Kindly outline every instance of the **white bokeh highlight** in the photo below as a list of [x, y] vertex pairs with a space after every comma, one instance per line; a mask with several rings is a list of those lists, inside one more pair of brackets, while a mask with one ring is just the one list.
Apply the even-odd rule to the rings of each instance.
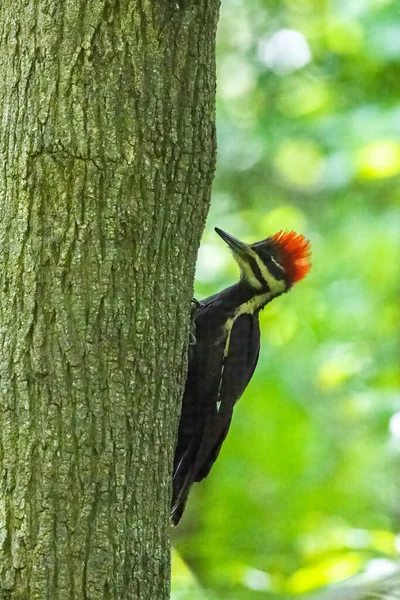
[[281, 29], [268, 38], [264, 39], [260, 42], [259, 51], [260, 58], [271, 70], [280, 75], [284, 75], [300, 69], [310, 62], [312, 57], [310, 48], [304, 35], [297, 31], [288, 29]]
[[397, 440], [400, 440], [400, 412], [396, 412], [391, 418], [389, 424], [389, 429], [391, 436]]
[[247, 568], [244, 574], [243, 582], [246, 587], [255, 591], [267, 591], [271, 590], [271, 584], [272, 584], [270, 575], [266, 572], [251, 568]]

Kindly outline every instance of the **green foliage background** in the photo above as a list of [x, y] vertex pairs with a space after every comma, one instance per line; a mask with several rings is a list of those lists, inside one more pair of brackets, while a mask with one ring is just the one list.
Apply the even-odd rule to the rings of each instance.
[[[400, 216], [400, 7], [397, 0], [223, 0], [218, 53], [218, 167], [210, 215], [199, 258], [196, 294], [199, 299], [231, 284], [237, 277], [237, 268], [225, 245], [212, 230], [216, 225], [247, 241], [257, 241], [281, 229], [293, 229], [307, 235], [312, 242], [313, 266], [309, 276], [287, 295], [274, 301], [262, 314], [262, 349], [256, 374], [236, 408], [230, 434], [208, 479], [193, 490], [184, 519], [174, 535], [173, 597], [177, 599], [224, 599], [293, 598], [356, 575], [374, 578], [394, 571], [400, 547], [400, 415], [398, 355]], [[298, 67], [283, 62], [282, 56], [300, 56], [302, 47], [285, 43], [272, 67], [265, 62], [272, 36], [283, 28], [301, 33], [311, 52], [309, 63]]]

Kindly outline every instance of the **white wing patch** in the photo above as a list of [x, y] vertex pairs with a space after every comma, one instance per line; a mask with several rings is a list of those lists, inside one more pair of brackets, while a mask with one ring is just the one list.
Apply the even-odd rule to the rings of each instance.
[[262, 294], [255, 296], [248, 301], [239, 306], [236, 310], [234, 316], [228, 319], [225, 324], [223, 329], [223, 333], [226, 337], [224, 351], [217, 396], [216, 401], [217, 414], [220, 412], [221, 405], [220, 396], [223, 380], [225, 366], [225, 362], [228, 356], [232, 330], [237, 319], [244, 314], [253, 314], [260, 308], [267, 303], [269, 299], [275, 295], [273, 291], [269, 291]]

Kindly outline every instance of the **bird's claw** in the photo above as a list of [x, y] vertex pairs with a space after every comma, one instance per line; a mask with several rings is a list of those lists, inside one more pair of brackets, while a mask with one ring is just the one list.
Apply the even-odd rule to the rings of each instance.
[[189, 346], [192, 346], [196, 344], [196, 328], [195, 321], [199, 307], [200, 307], [200, 302], [196, 300], [198, 299], [193, 298], [191, 301], [192, 305], [191, 310], [191, 321], [190, 325], [189, 342]]

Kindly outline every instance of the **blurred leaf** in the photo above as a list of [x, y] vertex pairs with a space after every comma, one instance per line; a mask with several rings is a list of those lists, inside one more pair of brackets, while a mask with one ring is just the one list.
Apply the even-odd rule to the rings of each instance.
[[299, 570], [292, 575], [287, 584], [288, 591], [295, 593], [300, 593], [309, 591], [334, 582], [340, 581], [357, 573], [362, 563], [362, 559], [355, 554], [350, 554], [346, 556], [341, 555], [333, 556], [322, 560], [314, 564]]
[[[380, 597], [394, 600], [400, 589], [399, 574], [387, 587], [383, 580], [398, 561], [400, 522], [400, 447], [397, 418], [400, 413], [399, 337], [400, 177], [400, 14], [398, 0], [337, 0], [328, 3], [317, 0], [224, 0], [218, 36], [218, 65], [217, 132], [219, 152], [211, 209], [197, 268], [196, 295], [201, 299], [237, 281], [238, 269], [225, 245], [212, 230], [215, 225], [247, 241], [258, 241], [284, 228], [304, 233], [311, 239], [313, 267], [307, 278], [282, 297], [273, 301], [260, 315], [262, 342], [259, 364], [250, 385], [236, 407], [229, 435], [208, 478], [193, 488], [183, 520], [174, 533], [174, 543], [190, 569], [193, 593], [209, 599], [211, 588], [220, 600], [280, 600], [298, 597], [311, 588], [329, 586], [320, 600], [360, 600]], [[308, 65], [296, 40], [309, 48]], [[332, 583], [355, 573], [360, 574], [339, 585]]]

